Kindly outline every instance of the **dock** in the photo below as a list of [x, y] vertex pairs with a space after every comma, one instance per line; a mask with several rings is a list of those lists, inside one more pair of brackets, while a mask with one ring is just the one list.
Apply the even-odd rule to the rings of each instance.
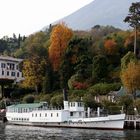
[[126, 115], [126, 117], [124, 127], [126, 129], [140, 129], [140, 115]]

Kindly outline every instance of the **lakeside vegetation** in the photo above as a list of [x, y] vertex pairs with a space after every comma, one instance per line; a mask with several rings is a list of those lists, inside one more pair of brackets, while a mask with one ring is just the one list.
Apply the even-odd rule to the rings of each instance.
[[[62, 89], [66, 89], [69, 96], [69, 100], [74, 101], [83, 100], [86, 106], [93, 108], [100, 106], [106, 108], [119, 106], [123, 105], [126, 112], [135, 106], [136, 106], [138, 111], [140, 110], [140, 102], [135, 91], [140, 89], [140, 25], [140, 14], [136, 16], [131, 9], [133, 7], [140, 9], [140, 3], [136, 3], [129, 8], [130, 15], [124, 20], [134, 27], [130, 30], [124, 31], [111, 26], [104, 26], [96, 25], [89, 31], [74, 31], [68, 27], [64, 22], [50, 27], [44, 31], [38, 32], [27, 37], [16, 36], [14, 33], [12, 38], [6, 37], [0, 38], [0, 54], [2, 55], [15, 57], [24, 59], [22, 67], [25, 80], [17, 85], [7, 86], [5, 90], [5, 97], [10, 97], [10, 100], [24, 102], [31, 102], [46, 101], [53, 106], [63, 106], [63, 100]], [[95, 101], [95, 96], [104, 96], [113, 91], [118, 91], [122, 86], [126, 87], [126, 95], [120, 97], [114, 102], [104, 99], [100, 102]], [[3, 106], [3, 101], [1, 101], [1, 109]], [[130, 95], [133, 95], [135, 101]], [[135, 16], [135, 19], [131, 18]], [[134, 113], [133, 111], [128, 113]]]

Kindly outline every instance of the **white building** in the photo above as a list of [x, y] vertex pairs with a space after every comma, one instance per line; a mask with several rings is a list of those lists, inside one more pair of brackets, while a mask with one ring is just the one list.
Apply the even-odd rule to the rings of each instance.
[[8, 80], [13, 80], [15, 82], [19, 82], [25, 79], [23, 77], [22, 75], [22, 72], [20, 71], [19, 64], [24, 60], [11, 57], [8, 57], [0, 56], [0, 79], [1, 81]]

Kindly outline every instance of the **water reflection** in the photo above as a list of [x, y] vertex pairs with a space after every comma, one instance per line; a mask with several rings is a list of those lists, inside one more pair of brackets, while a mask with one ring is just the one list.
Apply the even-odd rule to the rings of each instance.
[[0, 140], [139, 140], [140, 138], [140, 131], [127, 130], [123, 131], [112, 131], [102, 130], [84, 129], [78, 129], [52, 128], [33, 127], [25, 126], [3, 125], [1, 125], [0, 128]]

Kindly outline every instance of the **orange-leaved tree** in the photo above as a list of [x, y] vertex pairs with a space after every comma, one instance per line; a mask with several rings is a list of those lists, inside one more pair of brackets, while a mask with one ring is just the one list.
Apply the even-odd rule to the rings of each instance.
[[109, 40], [105, 40], [104, 45], [106, 51], [108, 55], [112, 55], [116, 53], [117, 51], [117, 45], [115, 41], [111, 39], [107, 39]]
[[123, 84], [129, 93], [133, 94], [135, 98], [136, 94], [136, 90], [140, 88], [140, 62], [136, 62], [138, 63], [131, 61], [128, 65], [128, 67], [126, 69], [122, 70], [121, 75], [121, 79]]
[[62, 24], [59, 24], [55, 26], [54, 27], [51, 33], [50, 42], [49, 53], [49, 57], [53, 67], [54, 71], [57, 71], [60, 67], [60, 66], [62, 59], [64, 53], [67, 47], [69, 42], [73, 35], [73, 34], [72, 30], [67, 27], [64, 23], [60, 23]]

